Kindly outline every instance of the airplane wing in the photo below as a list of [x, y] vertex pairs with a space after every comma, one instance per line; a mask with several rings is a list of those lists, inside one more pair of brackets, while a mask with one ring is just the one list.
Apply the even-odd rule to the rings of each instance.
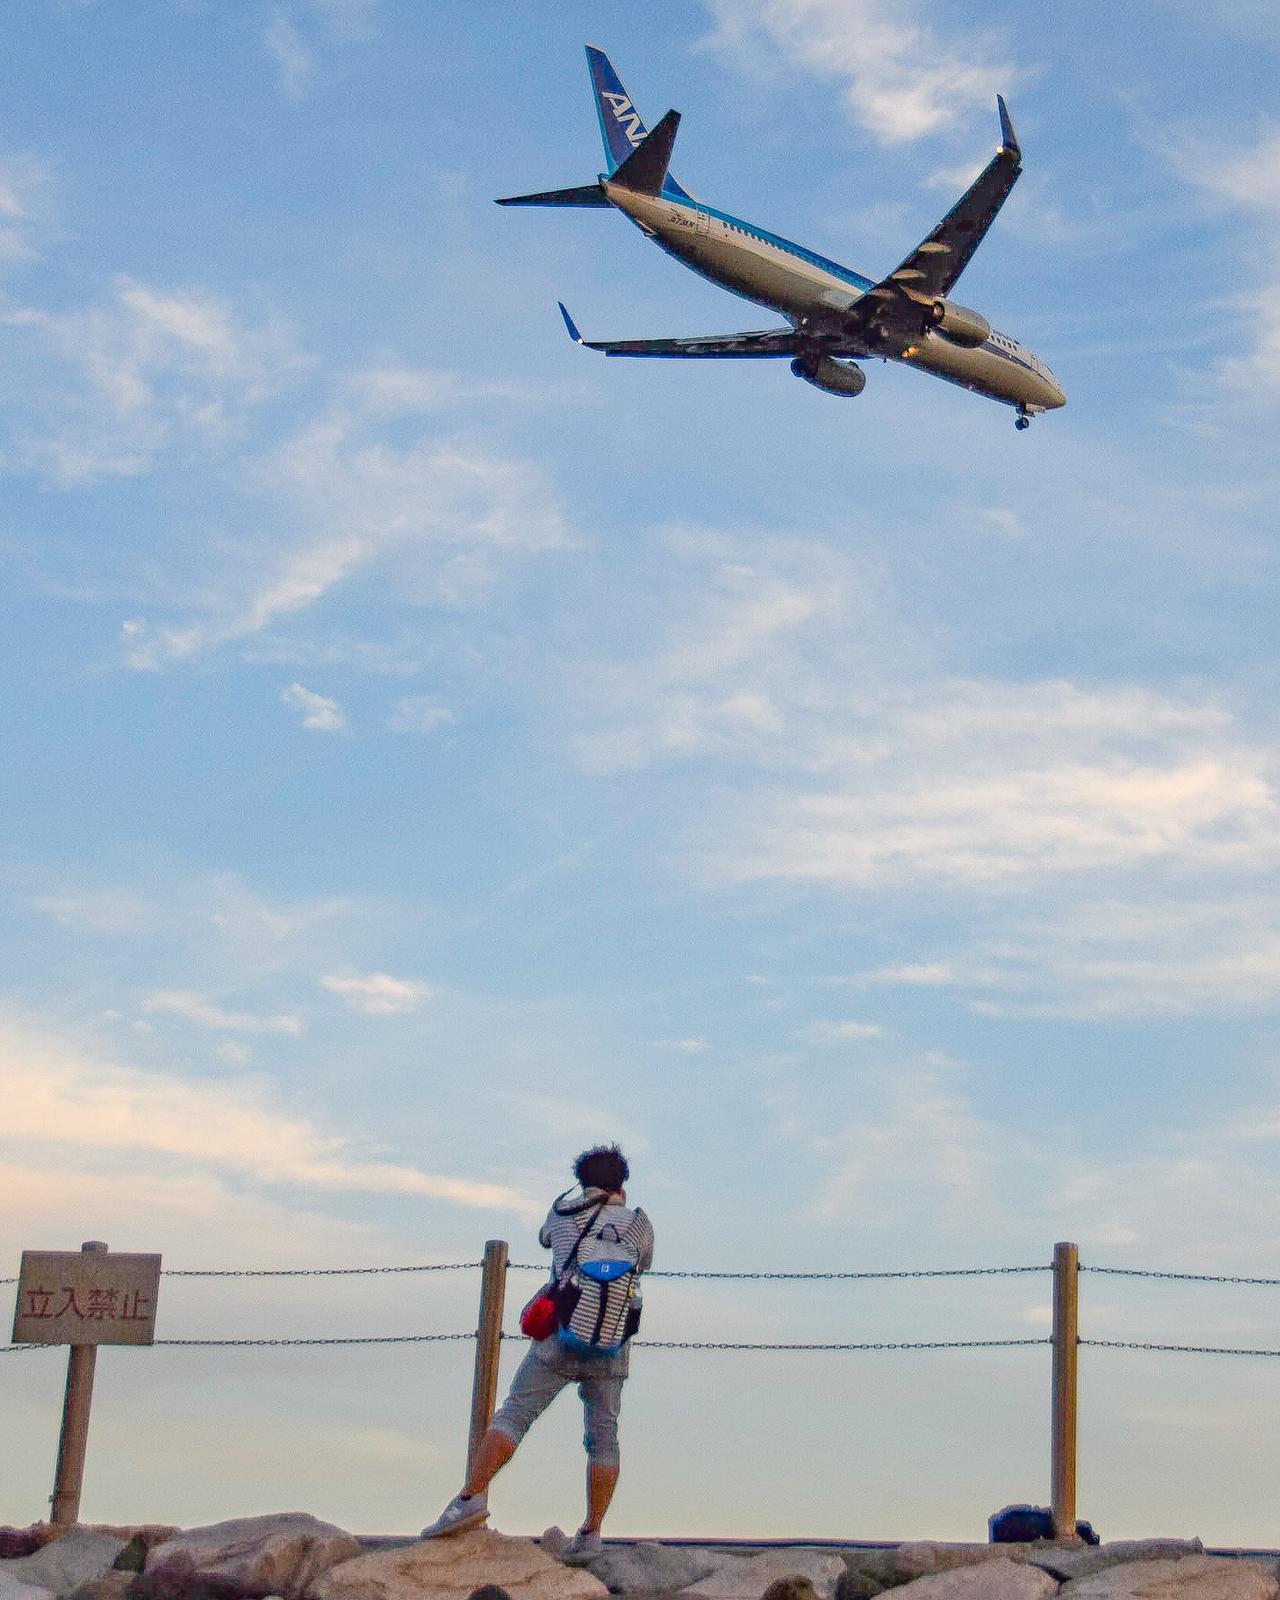
[[559, 308], [571, 338], [578, 344], [614, 356], [683, 358], [750, 357], [794, 357], [802, 347], [793, 327], [760, 331], [686, 338], [666, 338], [611, 341], [587, 341], [581, 335], [564, 305], [560, 303]]
[[893, 302], [931, 302], [947, 295], [974, 254], [1020, 174], [1022, 157], [1003, 97], [997, 95], [1002, 137], [1001, 147], [978, 178], [918, 247], [886, 278], [867, 295], [868, 311], [878, 301], [880, 312], [892, 314]]

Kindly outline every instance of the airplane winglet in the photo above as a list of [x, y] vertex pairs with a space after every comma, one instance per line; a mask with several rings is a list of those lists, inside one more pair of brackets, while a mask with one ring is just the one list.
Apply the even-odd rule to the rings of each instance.
[[558, 302], [559, 309], [571, 339], [578, 345], [586, 344], [563, 302]]
[[1020, 156], [1020, 149], [1009, 115], [1005, 101], [1002, 95], [997, 94], [997, 101], [1001, 127], [1002, 141], [1002, 148], [1016, 156]]

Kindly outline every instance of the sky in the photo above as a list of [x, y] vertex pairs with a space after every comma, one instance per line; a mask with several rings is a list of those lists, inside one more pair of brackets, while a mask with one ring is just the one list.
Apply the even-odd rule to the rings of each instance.
[[[620, 1140], [667, 1269], [844, 1271], [1034, 1265], [1074, 1239], [1085, 1265], [1280, 1276], [1280, 654], [1276, 633], [1280, 391], [1280, 20], [1264, 0], [1078, 0], [1050, 11], [996, 0], [715, 0], [455, 6], [382, 0], [10, 0], [0, 103], [0, 798], [0, 1277], [26, 1248], [160, 1251], [172, 1269], [470, 1263], [492, 1237], [532, 1265], [537, 1224], [582, 1147]], [[1048, 1350], [793, 1355], [637, 1350], [627, 1396], [615, 1534], [979, 1539], [999, 1506], [1048, 1500]], [[1025, 174], [955, 293], [1050, 364], [1070, 404], [1018, 434], [1010, 410], [903, 368], [873, 363], [856, 401], [795, 383], [783, 362], [608, 362], [570, 344], [554, 303], [563, 298], [589, 339], [767, 328], [772, 317], [681, 270], [612, 213], [496, 209], [494, 196], [592, 182], [603, 163], [581, 46], [606, 46], [646, 119], [683, 112], [672, 170], [697, 195], [876, 277], [926, 235], [995, 148], [1002, 91], [1024, 148]], [[81, 1510], [91, 1520], [195, 1522], [301, 1506], [361, 1532], [416, 1532], [457, 1488], [465, 1449], [469, 1346], [104, 1350]], [[1107, 1537], [1171, 1534], [1276, 1545], [1256, 1489], [1280, 1470], [1277, 1361], [1082, 1350], [1079, 1510]], [[1033, 1275], [832, 1286], [651, 1279], [643, 1329], [651, 1339], [850, 1341], [1044, 1337], [1051, 1282]], [[474, 1327], [475, 1272], [352, 1278], [163, 1280], [159, 1338], [404, 1334]], [[1084, 1276], [1085, 1338], [1280, 1348], [1280, 1290]], [[36, 1519], [51, 1485], [64, 1363], [60, 1351], [0, 1352], [6, 1443], [0, 1521]], [[527, 1533], [580, 1518], [579, 1408], [570, 1394], [545, 1418], [491, 1495], [495, 1527]], [[507, 1326], [538, 1278], [512, 1273]]]

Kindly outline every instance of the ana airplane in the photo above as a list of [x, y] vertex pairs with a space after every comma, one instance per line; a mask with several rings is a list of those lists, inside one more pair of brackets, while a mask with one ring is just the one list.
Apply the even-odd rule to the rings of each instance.
[[859, 395], [867, 379], [858, 359], [881, 358], [901, 361], [1016, 408], [1016, 427], [1026, 429], [1032, 416], [1065, 405], [1066, 395], [1046, 365], [1026, 346], [992, 328], [986, 317], [947, 298], [1021, 172], [1021, 155], [1004, 101], [997, 96], [1002, 139], [996, 156], [925, 240], [887, 277], [876, 282], [820, 254], [696, 200], [670, 175], [669, 166], [680, 114], [672, 109], [649, 131], [602, 49], [586, 47], [608, 168], [592, 185], [504, 198], [498, 204], [618, 208], [664, 251], [712, 282], [787, 317], [788, 326], [760, 331], [690, 338], [584, 341], [562, 303], [561, 313], [573, 341], [612, 356], [684, 358], [791, 358], [791, 372], [830, 394]]

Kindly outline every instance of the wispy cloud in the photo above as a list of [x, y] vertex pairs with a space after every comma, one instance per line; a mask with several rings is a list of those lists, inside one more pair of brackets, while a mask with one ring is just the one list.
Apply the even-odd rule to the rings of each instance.
[[398, 700], [388, 719], [387, 725], [394, 731], [427, 735], [455, 722], [455, 715], [434, 696], [407, 696]]
[[129, 664], [145, 670], [256, 634], [307, 609], [375, 561], [393, 559], [399, 564], [402, 590], [426, 603], [458, 605], [485, 591], [512, 563], [531, 554], [564, 547], [568, 536], [554, 496], [537, 468], [478, 449], [427, 436], [400, 450], [362, 432], [356, 416], [334, 414], [304, 429], [261, 465], [260, 486], [270, 498], [283, 501], [302, 532], [265, 566], [247, 558], [244, 570], [226, 573], [190, 622], [150, 628], [128, 641]]
[[287, 97], [295, 100], [300, 99], [315, 71], [314, 57], [304, 42], [301, 35], [285, 10], [276, 8], [263, 32], [263, 44], [275, 62], [279, 73], [281, 86]]
[[302, 714], [302, 727], [318, 731], [343, 731], [347, 726], [347, 718], [336, 700], [312, 691], [295, 681], [282, 691], [280, 697], [281, 701], [298, 709]]
[[106, 1159], [126, 1149], [136, 1170], [150, 1158], [179, 1158], [195, 1171], [233, 1173], [262, 1186], [424, 1197], [484, 1210], [534, 1211], [529, 1198], [508, 1186], [445, 1176], [360, 1155], [348, 1137], [324, 1132], [310, 1120], [277, 1107], [262, 1083], [239, 1078], [194, 1081], [93, 1059], [72, 1046], [13, 1024], [0, 1023], [0, 1079], [6, 1108], [0, 1143], [19, 1148], [63, 1147]]
[[824, 1045], [835, 1045], [862, 1042], [880, 1037], [883, 1031], [879, 1024], [852, 1020], [820, 1020], [809, 1023], [797, 1031], [796, 1037], [806, 1042]]
[[0, 152], [0, 265], [25, 263], [37, 257], [37, 238], [46, 220], [51, 177], [48, 166], [33, 154], [21, 152]]
[[149, 1014], [164, 1014], [175, 1015], [204, 1027], [219, 1031], [298, 1036], [303, 1032], [303, 1026], [299, 1018], [288, 1014], [262, 1015], [248, 1012], [227, 1010], [200, 994], [192, 991], [155, 992], [143, 1000], [142, 1009]]
[[856, 1217], [859, 1226], [886, 1227], [926, 1214], [943, 1228], [962, 1230], [974, 1226], [993, 1209], [996, 1171], [994, 1130], [976, 1110], [953, 1069], [925, 1064], [896, 1072], [891, 1080], [867, 1087], [868, 1112], [833, 1132], [816, 1136], [812, 1142], [823, 1173], [810, 1214], [817, 1224], [836, 1224]]
[[822, 77], [841, 80], [848, 109], [857, 122], [885, 143], [916, 139], [949, 124], [975, 104], [993, 105], [996, 91], [1007, 90], [1015, 80], [1015, 70], [996, 41], [970, 32], [952, 42], [944, 38], [920, 15], [921, 8], [907, 0], [709, 0], [716, 26], [712, 42], [725, 51], [779, 50], [802, 67]]
[[385, 973], [374, 972], [367, 974], [334, 974], [322, 976], [320, 982], [325, 989], [341, 999], [352, 1008], [373, 1015], [391, 1015], [412, 1012], [433, 997], [434, 991], [424, 980], [397, 978]]
[[11, 406], [11, 443], [5, 453], [11, 468], [32, 471], [60, 485], [87, 483], [103, 477], [135, 475], [145, 470], [159, 451], [180, 442], [208, 445], [235, 430], [246, 410], [268, 397], [304, 363], [288, 328], [268, 313], [250, 320], [224, 300], [202, 289], [163, 289], [120, 275], [97, 303], [78, 310], [54, 312], [27, 305], [8, 310], [0, 318], [13, 332], [14, 358], [23, 381]]
[[710, 1047], [708, 1041], [697, 1037], [688, 1037], [681, 1039], [661, 1039], [654, 1041], [655, 1048], [662, 1049], [684, 1054], [700, 1054], [706, 1052]]

